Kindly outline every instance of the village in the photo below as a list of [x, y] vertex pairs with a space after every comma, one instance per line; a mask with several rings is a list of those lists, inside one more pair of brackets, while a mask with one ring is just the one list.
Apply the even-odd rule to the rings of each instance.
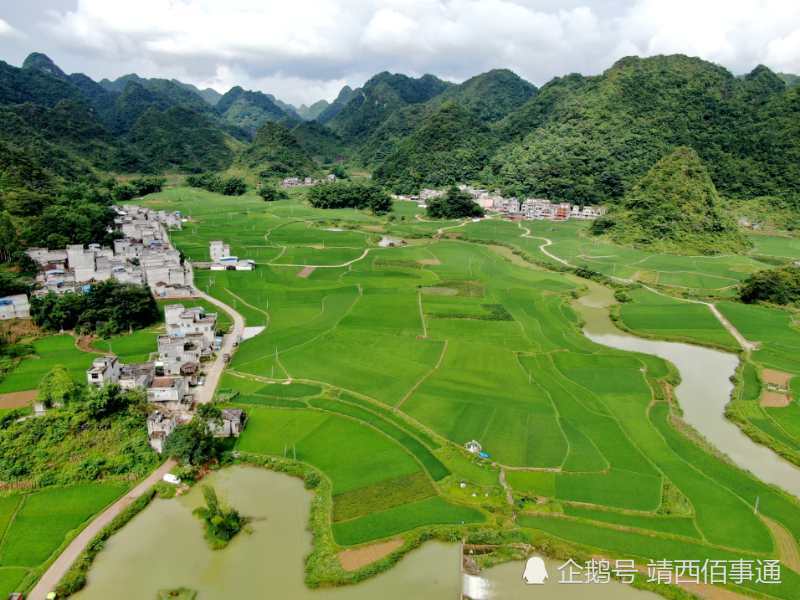
[[[515, 197], [504, 197], [499, 193], [462, 184], [457, 187], [462, 191], [472, 196], [473, 200], [486, 211], [502, 215], [513, 220], [538, 220], [565, 221], [570, 219], [585, 220], [593, 220], [607, 213], [606, 207], [589, 205], [581, 206], [572, 204], [568, 202], [553, 202], [547, 199], [535, 198], [529, 198], [522, 200]], [[418, 195], [393, 195], [396, 200], [416, 202], [420, 208], [426, 208], [429, 200], [445, 195], [444, 191], [432, 189], [422, 189]]]
[[[113, 241], [113, 248], [97, 244], [68, 246], [64, 249], [29, 248], [27, 254], [38, 266], [34, 296], [87, 292], [94, 283], [113, 279], [119, 283], [147, 286], [155, 298], [160, 300], [189, 299], [196, 296], [193, 280], [193, 265], [170, 244], [168, 231], [181, 229], [185, 221], [179, 212], [154, 211], [142, 206], [113, 206], [115, 228], [122, 237]], [[197, 404], [210, 401], [213, 394], [213, 386], [205, 387], [204, 369], [219, 361], [219, 370], [230, 357], [226, 352], [219, 357], [224, 337], [217, 332], [217, 314], [205, 311], [203, 307], [175, 303], [164, 306], [164, 334], [157, 337], [152, 361], [125, 365], [113, 354], [98, 356], [86, 371], [86, 384], [98, 387], [114, 383], [124, 390], [143, 389], [152, 409], [146, 421], [150, 446], [161, 454], [166, 439], [179, 424], [191, 421]], [[209, 244], [210, 263], [198, 263], [198, 267], [214, 270], [254, 270], [254, 261], [231, 256], [229, 245], [217, 239]], [[218, 437], [238, 437], [244, 426], [246, 415], [239, 409], [223, 409], [221, 421], [208, 423], [212, 431]], [[0, 319], [30, 319], [30, 302], [24, 293], [0, 299]], [[34, 403], [34, 415], [41, 415], [47, 409], [40, 403]]]

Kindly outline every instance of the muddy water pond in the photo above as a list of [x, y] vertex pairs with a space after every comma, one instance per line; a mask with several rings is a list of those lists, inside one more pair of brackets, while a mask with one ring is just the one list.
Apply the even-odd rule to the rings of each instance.
[[735, 355], [696, 345], [643, 339], [619, 330], [609, 318], [609, 306], [614, 302], [611, 290], [593, 282], [588, 282], [590, 292], [572, 304], [585, 322], [584, 334], [597, 343], [623, 350], [639, 352], [658, 356], [671, 362], [680, 372], [681, 382], [675, 389], [677, 399], [683, 411], [683, 418], [720, 451], [728, 456], [734, 463], [768, 483], [775, 484], [800, 498], [800, 469], [783, 459], [768, 448], [754, 442], [723, 414], [734, 387], [730, 379], [737, 367], [739, 358]]
[[183, 586], [199, 591], [198, 599], [262, 598], [309, 600], [396, 600], [412, 598], [424, 600], [457, 599], [461, 588], [459, 547], [430, 541], [408, 555], [389, 571], [355, 586], [311, 590], [305, 587], [303, 580], [304, 558], [311, 550], [311, 535], [305, 528], [309, 517], [311, 495], [298, 479], [259, 468], [235, 466], [212, 474], [206, 479], [224, 500], [252, 519], [252, 534], [242, 533], [223, 551], [211, 551], [205, 541], [200, 520], [191, 514], [193, 509], [202, 504], [202, 495], [198, 485], [185, 496], [170, 500], [156, 500], [111, 539], [97, 558], [89, 574], [87, 587], [73, 598], [84, 600], [154, 600], [158, 590]]
[[311, 549], [311, 537], [306, 528], [312, 496], [296, 478], [254, 467], [235, 466], [213, 473], [204, 481], [214, 486], [221, 498], [252, 519], [252, 534], [242, 533], [224, 550], [214, 552], [207, 547], [199, 519], [192, 515], [192, 510], [203, 503], [201, 491], [197, 486], [185, 496], [170, 500], [157, 499], [107, 542], [89, 573], [87, 587], [72, 598], [79, 600], [154, 600], [158, 590], [184, 586], [198, 591], [198, 600], [228, 599], [233, 598], [299, 600], [458, 600], [467, 592], [475, 600], [533, 599], [572, 600], [577, 598], [635, 600], [647, 600], [651, 595], [617, 583], [575, 586], [556, 584], [556, 562], [547, 561], [552, 580], [545, 586], [526, 586], [521, 579], [525, 563], [515, 562], [488, 569], [479, 577], [461, 577], [460, 552], [458, 545], [429, 542], [406, 556], [389, 571], [354, 586], [313, 590], [306, 588], [303, 581], [304, 558]]

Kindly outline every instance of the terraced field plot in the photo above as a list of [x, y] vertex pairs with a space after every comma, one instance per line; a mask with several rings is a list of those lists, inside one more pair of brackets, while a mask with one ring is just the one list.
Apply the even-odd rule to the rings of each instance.
[[519, 238], [524, 232], [520, 225], [502, 221], [486, 221], [476, 224], [471, 224], [462, 230], [465, 237], [472, 239], [495, 240], [514, 245], [531, 255], [543, 258], [538, 246], [549, 240], [553, 243], [546, 247], [547, 251], [575, 266], [582, 266], [608, 276], [674, 288], [674, 292], [693, 290], [702, 293], [723, 296], [733, 296], [735, 292], [735, 286], [751, 273], [769, 266], [749, 256], [732, 255], [710, 256], [684, 256], [657, 254], [638, 249], [620, 246], [588, 234], [586, 222], [553, 223], [545, 221], [526, 221], [523, 226], [530, 230], [530, 237]]
[[[792, 313], [780, 309], [724, 302], [719, 305], [721, 311], [748, 339], [758, 343], [760, 347], [752, 353], [752, 361], [756, 364], [745, 373], [745, 386], [742, 399], [748, 402], [747, 411], [748, 420], [762, 432], [793, 452], [795, 457], [800, 457], [800, 330]], [[787, 405], [780, 407], [759, 406], [759, 400], [763, 392], [769, 389], [763, 381], [763, 369], [769, 369], [784, 373], [791, 378], [788, 385]]]
[[[796, 500], [722, 461], [674, 429], [660, 381], [670, 373], [661, 359], [617, 351], [592, 343], [580, 333], [578, 319], [569, 306], [570, 294], [579, 291], [577, 280], [510, 260], [486, 245], [462, 240], [512, 242], [525, 254], [539, 254], [540, 240], [520, 238], [521, 229], [510, 223], [484, 222], [455, 229], [463, 240], [433, 239], [402, 248], [380, 248], [365, 234], [360, 259], [340, 268], [319, 268], [303, 279], [296, 268], [261, 264], [255, 272], [202, 275], [211, 292], [226, 301], [235, 300], [250, 325], [268, 325], [264, 333], [242, 344], [222, 385], [240, 391], [243, 405], [254, 415], [238, 446], [249, 452], [295, 456], [321, 469], [334, 485], [334, 537], [342, 546], [391, 537], [424, 524], [471, 522], [498, 523], [512, 508], [477, 494], [480, 485], [492, 486], [493, 471], [482, 471], [455, 448], [471, 439], [478, 440], [493, 459], [506, 467], [506, 478], [523, 508], [518, 522], [533, 535], [534, 529], [623, 557], [664, 558], [687, 548], [705, 555], [776, 556], [771, 532], [752, 508], [758, 496], [760, 513], [780, 523], [796, 537], [800, 536], [800, 507]], [[175, 239], [180, 247], [218, 237], [234, 243], [239, 228], [249, 239], [283, 229], [285, 254], [314, 245], [313, 228], [340, 226], [412, 231], [418, 222], [390, 222], [352, 211], [315, 211], [294, 200], [265, 205], [246, 197], [237, 201], [233, 217], [223, 210], [230, 200], [206, 194], [193, 203], [163, 195], [161, 206], [192, 213], [192, 227]], [[675, 275], [674, 285], [730, 286], [761, 264], [749, 258], [719, 259], [651, 256], [631, 251], [630, 262], [645, 261], [654, 273]], [[721, 346], [731, 341], [702, 311], [691, 311], [688, 319], [670, 303], [642, 297], [627, 316], [656, 335], [716, 337]], [[618, 268], [600, 252], [629, 252], [618, 248], [584, 248], [572, 224], [554, 242], [584, 254], [590, 250], [609, 273]], [[791, 599], [800, 593], [800, 578], [786, 567], [783, 586], [768, 588], [771, 596]], [[279, 221], [306, 220], [305, 225], [274, 229]], [[658, 310], [674, 316], [660, 327], [655, 326]], [[458, 496], [460, 480], [477, 492]], [[308, 386], [282, 396], [273, 389]], [[618, 272], [633, 274], [635, 265], [621, 265]], [[352, 468], [359, 460], [372, 468]], [[684, 273], [689, 260], [693, 279]], [[548, 513], [532, 512], [543, 504]], [[536, 224], [545, 233], [550, 225]]]
[[40, 574], [41, 569], [59, 547], [67, 540], [67, 536], [86, 522], [91, 517], [126, 491], [127, 485], [116, 483], [84, 484], [60, 488], [52, 488], [37, 492], [0, 497], [0, 595], [6, 597], [26, 580]]

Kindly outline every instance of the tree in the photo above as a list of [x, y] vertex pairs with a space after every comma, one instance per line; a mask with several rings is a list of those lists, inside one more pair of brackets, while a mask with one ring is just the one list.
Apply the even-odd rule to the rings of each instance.
[[341, 183], [328, 183], [311, 187], [308, 192], [308, 198], [312, 206], [316, 208], [330, 209], [343, 208], [369, 209], [376, 214], [384, 214], [392, 210], [392, 199], [382, 188], [370, 183], [360, 182], [343, 182]]
[[337, 164], [331, 169], [330, 174], [334, 175], [338, 179], [344, 180], [349, 179], [349, 174], [342, 164]]
[[37, 394], [37, 400], [42, 403], [47, 407], [58, 406], [64, 405], [81, 397], [82, 391], [63, 366], [59, 365], [49, 371], [44, 377], [39, 384]]
[[191, 175], [187, 177], [186, 182], [189, 186], [205, 189], [208, 191], [230, 196], [236, 196], [244, 194], [247, 189], [246, 183], [241, 177], [233, 176], [227, 178], [211, 173], [205, 173], [197, 175]]
[[148, 289], [138, 285], [122, 284], [112, 280], [93, 284], [87, 293], [68, 293], [58, 296], [52, 293], [31, 299], [31, 317], [36, 324], [45, 329], [54, 331], [73, 329], [83, 332], [92, 332], [112, 334], [144, 327], [156, 322], [160, 316], [158, 307]]
[[144, 407], [146, 400], [146, 396], [143, 390], [122, 390], [116, 383], [99, 387], [90, 388], [88, 395], [85, 402], [85, 406], [90, 416], [95, 420], [105, 418], [124, 411], [131, 407], [137, 406]]
[[781, 305], [794, 304], [800, 304], [800, 266], [788, 266], [780, 268], [759, 271], [749, 276], [740, 287], [739, 294], [741, 300], [746, 303], [767, 302]]
[[445, 195], [428, 201], [427, 214], [430, 218], [453, 219], [475, 217], [482, 217], [484, 213], [483, 209], [475, 202], [469, 194], [462, 192], [453, 185]]
[[284, 190], [280, 189], [276, 186], [266, 182], [262, 182], [260, 189], [258, 191], [259, 195], [264, 201], [269, 202], [287, 199], [288, 195]]
[[195, 509], [194, 513], [204, 521], [206, 529], [206, 536], [213, 549], [219, 549], [225, 546], [243, 527], [246, 521], [236, 510], [225, 506], [219, 500], [213, 487], [203, 484], [202, 491], [207, 506]]
[[219, 446], [217, 439], [213, 435], [206, 421], [198, 418], [193, 420], [188, 423], [180, 425], [170, 434], [165, 443], [164, 451], [167, 455], [180, 461], [195, 466], [207, 464], [218, 456]]

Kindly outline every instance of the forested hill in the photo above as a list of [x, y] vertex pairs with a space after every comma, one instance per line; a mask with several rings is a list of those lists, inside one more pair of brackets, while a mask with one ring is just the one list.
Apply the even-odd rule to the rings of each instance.
[[453, 85], [429, 74], [416, 79], [400, 74], [384, 72], [373, 77], [360, 89], [356, 91], [340, 112], [326, 123], [348, 143], [358, 143], [368, 136], [387, 119], [398, 110], [411, 105], [424, 103]]
[[622, 59], [600, 76], [588, 78], [573, 76], [552, 80], [524, 108], [508, 117], [498, 133], [511, 143], [498, 151], [492, 161], [492, 179], [510, 191], [585, 202], [620, 198], [659, 158], [676, 146], [691, 146], [705, 162], [720, 193], [732, 197], [798, 194], [800, 185], [800, 88], [788, 89], [783, 81], [763, 65], [739, 79], [723, 68], [699, 59], [679, 55]]
[[704, 165], [695, 151], [686, 147], [679, 147], [658, 161], [644, 176], [637, 180], [618, 205], [605, 217], [594, 222], [592, 229], [595, 234], [607, 234], [620, 243], [628, 243], [670, 253], [711, 254], [742, 251], [748, 247], [748, 243], [731, 216], [723, 209], [718, 193]]
[[372, 172], [376, 180], [396, 191], [414, 191], [420, 187], [465, 182], [498, 188], [509, 194], [539, 196], [578, 203], [617, 203], [654, 164], [677, 147], [690, 147], [698, 154], [721, 196], [732, 199], [768, 196], [794, 204], [800, 193], [800, 88], [791, 75], [777, 75], [762, 65], [740, 77], [715, 64], [681, 55], [621, 59], [602, 74], [590, 77], [574, 74], [558, 77], [538, 89], [509, 70], [496, 69], [454, 85], [429, 74], [418, 78], [385, 72], [375, 75], [360, 88], [344, 87], [333, 102], [319, 102], [298, 111], [269, 94], [235, 87], [223, 95], [169, 79], [146, 79], [133, 74], [99, 83], [82, 74], [67, 74], [43, 54], [33, 53], [20, 69], [0, 62], [0, 142], [18, 145], [26, 156], [52, 174], [69, 176], [95, 170], [113, 173], [141, 173], [221, 171], [237, 163], [252, 172], [294, 175], [292, 167], [307, 172], [344, 160]]

